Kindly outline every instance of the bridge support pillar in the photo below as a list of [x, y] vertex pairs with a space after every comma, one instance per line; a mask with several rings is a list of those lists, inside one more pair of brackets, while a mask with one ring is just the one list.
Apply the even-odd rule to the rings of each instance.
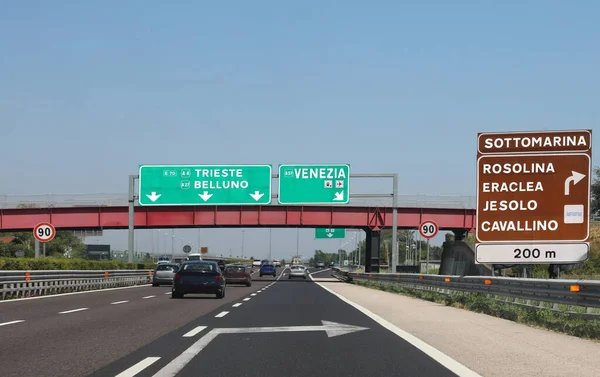
[[376, 231], [368, 229], [366, 231], [366, 239], [365, 262], [365, 273], [379, 273], [380, 255], [380, 249], [381, 231]]

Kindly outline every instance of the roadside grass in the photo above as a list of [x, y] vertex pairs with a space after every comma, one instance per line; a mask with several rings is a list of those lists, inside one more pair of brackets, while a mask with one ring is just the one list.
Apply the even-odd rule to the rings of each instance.
[[365, 287], [408, 296], [441, 304], [501, 318], [535, 327], [539, 327], [558, 332], [586, 339], [600, 340], [600, 319], [593, 319], [581, 318], [568, 313], [551, 310], [546, 308], [542, 309], [517, 305], [492, 299], [481, 293], [460, 293], [449, 295], [426, 291], [405, 288], [395, 284], [352, 280], [351, 283]]

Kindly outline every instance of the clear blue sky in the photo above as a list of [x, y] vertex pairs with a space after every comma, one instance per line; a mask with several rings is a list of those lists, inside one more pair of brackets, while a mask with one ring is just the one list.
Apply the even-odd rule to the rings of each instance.
[[[0, 194], [87, 193], [126, 193], [128, 175], [136, 172], [138, 164], [170, 164], [336, 162], [350, 163], [355, 173], [399, 172], [402, 194], [475, 195], [476, 132], [486, 131], [597, 128], [600, 120], [600, 27], [598, 23], [600, 3], [596, 1], [348, 1], [232, 1], [225, 3], [193, 1], [37, 1], [5, 3], [0, 14], [0, 126], [2, 138]], [[241, 246], [240, 230], [202, 230], [202, 243], [214, 251], [237, 254]], [[285, 258], [296, 251], [295, 230], [274, 230], [273, 256]], [[245, 255], [264, 256], [268, 247], [267, 230], [249, 230], [246, 235]], [[301, 254], [310, 255], [314, 249], [336, 250], [335, 241], [314, 242], [312, 230], [301, 230]], [[389, 191], [385, 181], [355, 184], [356, 192]], [[126, 247], [126, 232], [113, 232], [99, 242], [110, 241], [117, 249]], [[149, 233], [140, 230], [140, 248], [150, 249]], [[178, 236], [197, 242], [197, 231], [178, 231]], [[593, 146], [600, 147], [598, 135]]]

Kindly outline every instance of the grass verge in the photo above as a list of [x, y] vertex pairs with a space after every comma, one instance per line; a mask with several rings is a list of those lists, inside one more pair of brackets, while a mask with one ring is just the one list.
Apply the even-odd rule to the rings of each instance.
[[536, 309], [498, 301], [487, 297], [480, 293], [462, 293], [447, 295], [434, 292], [409, 289], [394, 284], [353, 280], [350, 283], [366, 287], [413, 297], [457, 308], [464, 309], [497, 317], [528, 325], [535, 326], [562, 333], [586, 339], [600, 340], [600, 319], [586, 319], [574, 317], [568, 314], [547, 309]]

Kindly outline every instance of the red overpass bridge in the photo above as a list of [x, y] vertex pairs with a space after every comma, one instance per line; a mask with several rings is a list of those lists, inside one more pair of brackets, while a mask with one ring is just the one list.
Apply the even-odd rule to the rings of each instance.
[[[244, 228], [253, 227], [276, 228], [314, 228], [329, 227], [362, 229], [367, 233], [366, 257], [374, 268], [379, 265], [379, 251], [380, 231], [392, 227], [393, 221], [392, 198], [352, 198], [349, 205], [329, 205], [296, 206], [272, 204], [267, 206], [134, 206], [134, 227], [138, 229], [167, 228]], [[128, 195], [92, 194], [74, 195], [0, 196], [0, 231], [31, 231], [35, 225], [41, 222], [50, 222], [58, 229], [77, 230], [128, 229]], [[434, 220], [441, 230], [453, 231], [459, 240], [476, 226], [475, 197], [464, 197], [405, 196], [398, 195], [397, 226], [402, 229], [416, 229], [423, 220]]]

